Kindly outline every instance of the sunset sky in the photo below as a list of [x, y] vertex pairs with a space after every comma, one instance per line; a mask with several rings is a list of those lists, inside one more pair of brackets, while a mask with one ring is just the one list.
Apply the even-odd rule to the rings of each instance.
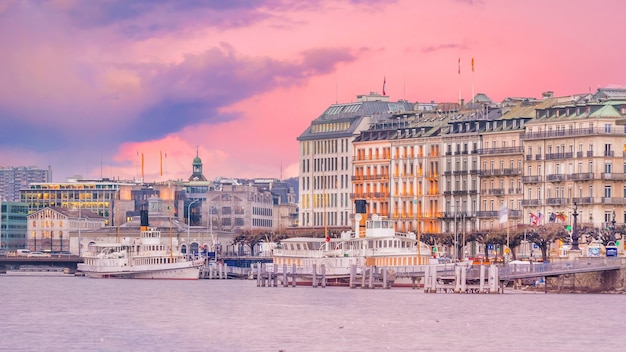
[[[51, 166], [55, 183], [68, 177], [138, 179], [141, 175], [141, 153], [144, 157], [145, 181], [189, 178], [197, 146], [206, 177], [293, 177], [298, 175], [298, 135], [331, 104], [353, 102], [358, 94], [381, 93], [384, 79], [390, 100], [457, 102], [460, 88], [463, 99], [471, 100], [472, 88], [498, 102], [509, 96], [541, 97], [541, 92], [551, 90], [558, 96], [593, 91], [600, 87], [626, 87], [626, 48], [624, 44], [626, 1], [538, 0], [401, 0], [397, 1], [351, 0], [134, 0], [85, 1], [81, 0], [0, 0], [0, 166]], [[163, 157], [163, 176], [160, 172], [160, 153]], [[469, 65], [475, 57], [475, 72]]]

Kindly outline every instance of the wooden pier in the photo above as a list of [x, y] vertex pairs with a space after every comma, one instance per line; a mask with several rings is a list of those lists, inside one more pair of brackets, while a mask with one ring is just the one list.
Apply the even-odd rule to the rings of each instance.
[[494, 293], [503, 292], [498, 283], [497, 268], [494, 266], [489, 269], [489, 276], [485, 275], [487, 267], [481, 267], [481, 275], [478, 285], [471, 283], [476, 282], [467, 276], [468, 267], [464, 265], [451, 266], [452, 270], [447, 267], [443, 267], [439, 265], [425, 266], [420, 266], [420, 270], [399, 273], [391, 268], [371, 266], [358, 267], [354, 265], [350, 267], [349, 275], [327, 275], [325, 265], [321, 265], [319, 269], [314, 266], [310, 271], [305, 272], [294, 265], [290, 267], [284, 264], [281, 271], [278, 266], [260, 264], [255, 267], [255, 275], [257, 282], [257, 287], [294, 287], [301, 285], [314, 287], [341, 286], [369, 289], [399, 287], [423, 288], [425, 293]]
[[199, 276], [200, 279], [228, 279], [228, 264], [217, 262], [219, 263], [210, 263], [209, 265], [205, 265], [201, 268]]

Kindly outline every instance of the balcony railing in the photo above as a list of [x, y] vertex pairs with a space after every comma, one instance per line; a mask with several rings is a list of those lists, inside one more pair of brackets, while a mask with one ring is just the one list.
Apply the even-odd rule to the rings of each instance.
[[545, 154], [545, 159], [548, 160], [568, 159], [570, 159], [573, 157], [573, 153], [552, 153], [548, 154]]
[[495, 218], [499, 217], [499, 211], [477, 211], [476, 215], [480, 218]]
[[566, 129], [561, 129], [557, 131], [553, 131], [529, 132], [520, 134], [520, 139], [525, 140], [539, 139], [558, 138], [580, 136], [605, 135], [619, 136], [624, 134], [623, 130], [613, 129], [611, 131], [607, 131], [602, 127], [595, 128], [581, 128], [565, 130]]
[[564, 205], [568, 205], [569, 203], [569, 199], [563, 198], [547, 198], [546, 200], [546, 204], [549, 205], [560, 205], [558, 206]]
[[522, 182], [525, 183], [537, 183], [542, 181], [542, 176], [536, 175], [538, 176], [523, 176], [522, 178]]
[[621, 205], [626, 204], [626, 198], [621, 198], [613, 197], [609, 198], [607, 197], [603, 197], [602, 200], [602, 204], [615, 205]]
[[505, 154], [515, 154], [522, 153], [523, 151], [523, 147], [519, 146], [515, 147], [511, 147], [493, 148], [486, 148], [478, 149], [478, 154], [484, 155]]
[[525, 199], [523, 200], [522, 201], [522, 206], [540, 206], [542, 205], [542, 201], [538, 199]]
[[594, 176], [592, 172], [588, 172], [590, 173], [576, 173], [567, 175], [567, 179], [573, 181], [582, 181], [593, 180]]
[[573, 198], [572, 200], [572, 204], [575, 202], [580, 205], [594, 204], [594, 198], [592, 197], [580, 197], [578, 198]]
[[562, 182], [566, 179], [566, 175], [562, 174], [552, 174], [546, 176], [546, 181], [551, 182]]
[[626, 174], [624, 173], [602, 173], [601, 175], [601, 179], [604, 180], [611, 180], [622, 181], [626, 180]]

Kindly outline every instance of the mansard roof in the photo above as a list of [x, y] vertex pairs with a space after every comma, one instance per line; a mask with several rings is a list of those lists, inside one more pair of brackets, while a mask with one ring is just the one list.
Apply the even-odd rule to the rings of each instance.
[[414, 109], [413, 105], [407, 101], [390, 102], [385, 99], [379, 100], [364, 100], [351, 103], [333, 104], [326, 109], [318, 118], [312, 121], [310, 126], [296, 139], [301, 140], [310, 140], [324, 138], [335, 138], [351, 136], [355, 134], [359, 126], [364, 118], [370, 117], [375, 119], [388, 117], [395, 114], [412, 111]]

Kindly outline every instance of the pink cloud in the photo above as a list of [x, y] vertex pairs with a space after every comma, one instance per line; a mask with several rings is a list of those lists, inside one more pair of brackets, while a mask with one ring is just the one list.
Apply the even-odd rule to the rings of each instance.
[[[188, 178], [197, 144], [207, 177], [274, 177], [297, 174], [298, 151], [296, 137], [332, 103], [354, 101], [357, 94], [381, 92], [383, 76], [391, 100], [428, 101], [457, 101], [459, 88], [467, 101], [473, 92], [487, 93], [495, 101], [511, 96], [538, 96], [547, 89], [565, 95], [609, 85], [625, 86], [626, 72], [622, 68], [626, 53], [620, 46], [621, 16], [626, 6], [621, 1], [605, 1], [602, 6], [587, 2], [551, 1], [504, 2], [470, 1], [419, 2], [402, 0], [390, 3], [371, 1], [315, 1], [215, 2], [213, 7], [199, 2], [113, 1], [90, 7], [81, 1], [7, 1], [0, 4], [0, 47], [6, 49], [0, 59], [0, 164], [51, 164], [59, 180], [66, 175], [132, 177], [137, 175], [136, 152], [143, 151], [147, 160], [146, 175], [157, 180], [162, 176], [154, 165], [161, 150], [168, 148], [168, 174], [175, 178]], [[590, 18], [603, 18], [602, 26], [588, 24]], [[457, 58], [462, 57], [462, 76], [457, 73]], [[477, 64], [473, 75], [469, 63], [473, 56]]]

